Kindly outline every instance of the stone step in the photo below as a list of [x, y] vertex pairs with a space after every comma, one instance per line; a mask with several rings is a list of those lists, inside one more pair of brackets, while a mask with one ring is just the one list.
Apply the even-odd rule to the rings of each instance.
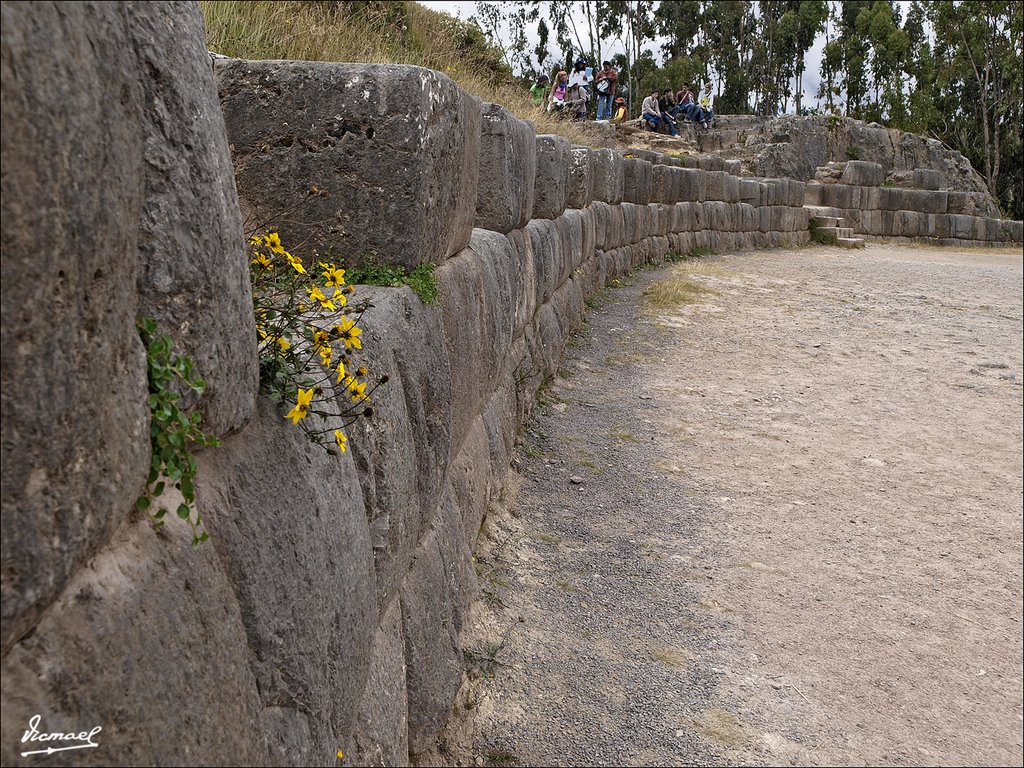
[[811, 217], [818, 219], [825, 217], [840, 219], [841, 220], [844, 215], [842, 209], [824, 206], [813, 206], [805, 205], [804, 208], [808, 210]]
[[840, 247], [849, 248], [865, 248], [865, 240], [861, 238], [851, 237], [837, 237], [837, 243]]
[[823, 228], [834, 228], [842, 225], [843, 220], [840, 218], [828, 216], [813, 216], [817, 223], [818, 227]]
[[849, 227], [839, 226], [820, 226], [819, 231], [831, 234], [838, 238], [852, 238], [854, 235], [853, 229]]

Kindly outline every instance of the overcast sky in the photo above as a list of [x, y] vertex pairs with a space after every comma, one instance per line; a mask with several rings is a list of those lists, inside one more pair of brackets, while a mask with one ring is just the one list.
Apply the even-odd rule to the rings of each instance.
[[[820, 34], [806, 56], [803, 84], [804, 104], [815, 105], [820, 79], [820, 68], [822, 53], [826, 42], [823, 34]], [[472, 0], [418, 0], [421, 4], [431, 9], [451, 14], [465, 20], [474, 14], [476, 3]], [[657, 61], [662, 63], [663, 55], [661, 49], [662, 38], [657, 38], [645, 47], [652, 51]], [[610, 56], [623, 52], [622, 46], [616, 41], [608, 41], [608, 47], [601, 47]], [[910, 0], [901, 0], [900, 4], [903, 18], [905, 17]], [[531, 45], [536, 45], [538, 39], [531, 28], [529, 36]], [[792, 101], [789, 106], [792, 110]]]

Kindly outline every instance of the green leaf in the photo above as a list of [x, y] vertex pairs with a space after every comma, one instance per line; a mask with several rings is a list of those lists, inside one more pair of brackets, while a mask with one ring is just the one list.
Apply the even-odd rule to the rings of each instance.
[[138, 498], [135, 505], [136, 509], [141, 512], [149, 508], [151, 504], [151, 500], [148, 496], [144, 495]]
[[191, 511], [188, 505], [184, 503], [178, 505], [176, 512], [178, 517], [184, 520], [188, 519]]

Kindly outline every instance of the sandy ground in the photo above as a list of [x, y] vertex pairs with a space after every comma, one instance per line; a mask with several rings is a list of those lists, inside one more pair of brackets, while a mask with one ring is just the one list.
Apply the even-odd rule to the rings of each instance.
[[1012, 251], [961, 251], [874, 245], [861, 252], [822, 248], [714, 256], [640, 273], [602, 298], [540, 406], [515, 463], [518, 494], [491, 511], [477, 557], [482, 594], [467, 636], [469, 675], [440, 748], [443, 759], [464, 764], [1022, 764], [1022, 255]]

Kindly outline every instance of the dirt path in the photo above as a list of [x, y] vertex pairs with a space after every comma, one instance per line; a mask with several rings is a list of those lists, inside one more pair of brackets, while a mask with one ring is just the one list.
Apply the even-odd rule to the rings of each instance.
[[716, 256], [640, 273], [631, 284], [612, 290], [568, 356], [561, 376], [547, 392], [518, 459], [521, 488], [507, 510], [492, 513], [477, 563], [486, 602], [477, 611], [469, 658], [478, 674], [463, 687], [444, 747], [450, 759], [475, 764], [1022, 764], [1022, 256], [1009, 251], [962, 252], [877, 245], [859, 253], [822, 249]]

